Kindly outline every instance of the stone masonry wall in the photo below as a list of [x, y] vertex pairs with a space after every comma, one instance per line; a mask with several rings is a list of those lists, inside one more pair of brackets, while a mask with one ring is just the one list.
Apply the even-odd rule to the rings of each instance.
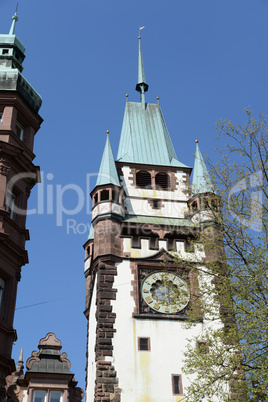
[[118, 387], [118, 377], [117, 379], [115, 368], [112, 363], [113, 349], [112, 339], [116, 330], [114, 327], [116, 315], [112, 310], [111, 300], [115, 300], [117, 290], [113, 288], [114, 278], [117, 273], [116, 265], [111, 261], [106, 261], [105, 263], [101, 262], [98, 269], [97, 280], [97, 302], [96, 318], [97, 322], [96, 335], [96, 343], [95, 347], [96, 367], [95, 402], [118, 402], [121, 400], [120, 395], [120, 390]]

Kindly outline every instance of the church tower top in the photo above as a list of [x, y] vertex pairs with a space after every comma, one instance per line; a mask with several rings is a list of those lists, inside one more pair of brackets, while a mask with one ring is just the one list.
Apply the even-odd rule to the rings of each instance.
[[140, 102], [129, 102], [127, 98], [119, 145], [117, 156], [117, 162], [154, 165], [184, 168], [190, 168], [178, 160], [158, 100], [157, 104], [145, 103], [145, 92], [148, 91], [148, 84], [146, 83], [143, 60], [141, 45], [141, 38], [139, 35], [138, 71], [138, 82], [135, 89], [140, 93]]

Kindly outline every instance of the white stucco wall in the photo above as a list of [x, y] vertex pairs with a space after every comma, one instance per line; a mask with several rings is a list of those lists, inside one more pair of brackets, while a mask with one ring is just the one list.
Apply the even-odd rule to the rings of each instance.
[[[177, 185], [174, 191], [157, 190], [137, 188], [133, 185], [130, 167], [124, 166], [122, 169], [123, 174], [120, 178], [126, 193], [127, 197], [125, 201], [125, 205], [129, 214], [142, 215], [167, 217], [176, 218], [184, 218], [184, 212], [188, 210], [187, 201], [186, 186], [184, 182], [185, 178], [185, 173], [179, 171], [175, 173]], [[164, 204], [158, 209], [152, 208], [148, 200], [152, 200], [153, 199], [161, 200], [161, 204]]]
[[[202, 323], [191, 329], [185, 329], [181, 321], [169, 320], [137, 319], [131, 317], [135, 307], [133, 298], [131, 295], [132, 288], [131, 281], [134, 280], [130, 268], [130, 262], [125, 260], [118, 265], [118, 274], [115, 280], [114, 287], [118, 290], [116, 299], [113, 303], [113, 310], [116, 314], [116, 322], [115, 326], [116, 330], [113, 341], [114, 351], [114, 364], [119, 380], [119, 386], [122, 390], [122, 402], [152, 402], [168, 402], [180, 400], [172, 395], [172, 374], [182, 374], [182, 366], [183, 354], [186, 344], [186, 339], [194, 336], [201, 337], [202, 331]], [[138, 337], [150, 337], [151, 351], [138, 351]], [[188, 386], [188, 380], [182, 375], [183, 387]]]

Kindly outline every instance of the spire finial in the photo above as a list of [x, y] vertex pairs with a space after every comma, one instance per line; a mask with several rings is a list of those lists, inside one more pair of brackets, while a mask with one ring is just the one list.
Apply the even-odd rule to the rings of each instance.
[[19, 375], [23, 374], [24, 365], [23, 364], [23, 348], [21, 348], [19, 359], [16, 367], [16, 371], [17, 375]]
[[141, 102], [145, 107], [145, 92], [148, 91], [148, 86], [146, 83], [145, 74], [144, 70], [142, 53], [141, 44], [141, 39], [140, 32], [144, 27], [144, 26], [139, 28], [139, 38], [138, 36], [139, 41], [139, 45], [138, 64], [138, 82], [136, 86], [136, 90], [141, 93]]
[[20, 352], [19, 361], [19, 362], [23, 362], [23, 347], [22, 347]]
[[9, 33], [9, 35], [14, 35], [15, 33], [15, 25], [18, 20], [17, 14], [18, 4], [18, 2], [16, 8], [14, 15], [12, 17], [12, 22], [11, 27]]

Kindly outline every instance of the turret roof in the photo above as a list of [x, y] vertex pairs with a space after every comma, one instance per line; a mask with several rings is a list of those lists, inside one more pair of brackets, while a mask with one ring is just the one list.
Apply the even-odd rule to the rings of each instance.
[[107, 138], [102, 158], [100, 167], [96, 184], [96, 186], [109, 184], [113, 184], [119, 186], [120, 188], [120, 183], [118, 177], [113, 154], [111, 146], [109, 137], [109, 133], [107, 131]]
[[206, 166], [198, 145], [198, 141], [196, 141], [196, 148], [195, 159], [193, 175], [192, 184], [192, 193], [194, 194], [198, 194], [208, 192], [214, 192], [213, 187], [212, 181]]

